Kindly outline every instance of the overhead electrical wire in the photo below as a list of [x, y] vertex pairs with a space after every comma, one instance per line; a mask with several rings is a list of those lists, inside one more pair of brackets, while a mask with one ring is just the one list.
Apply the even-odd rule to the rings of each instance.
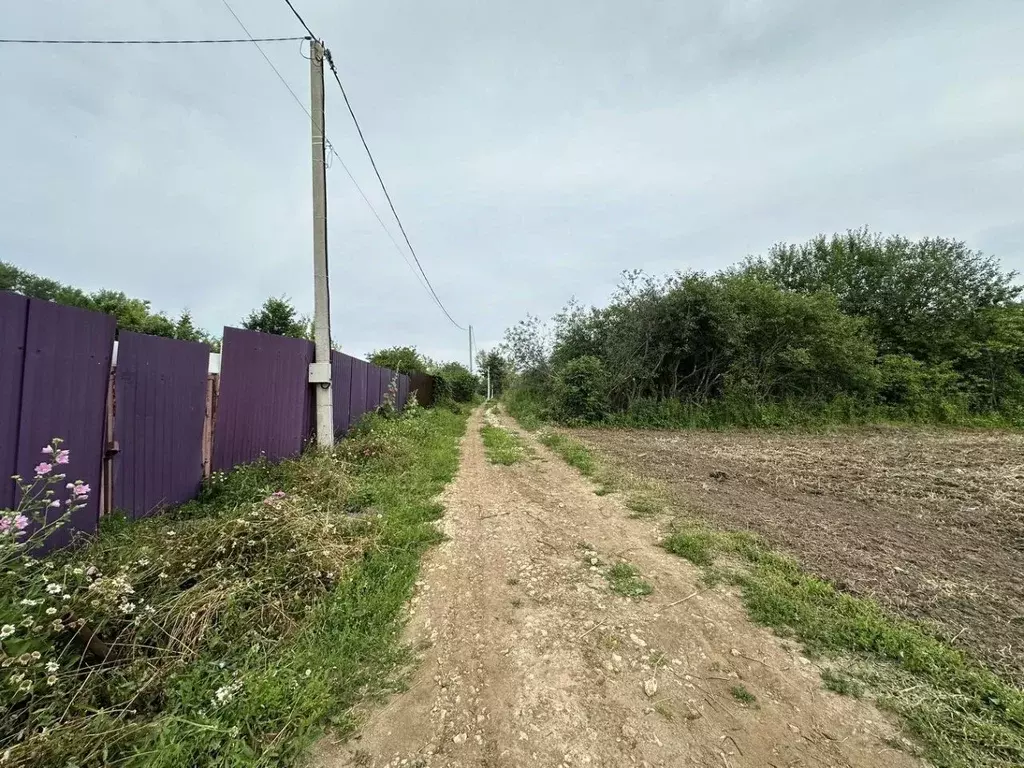
[[[338, 85], [350, 115], [378, 181], [410, 252], [420, 271], [426, 283], [433, 298], [451, 323], [460, 330], [468, 330], [455, 321], [437, 294], [424, 270], [397, 211], [366, 140], [363, 132], [341, 80], [329, 50], [325, 48], [325, 58]], [[289, 0], [285, 0], [290, 5]]]
[[311, 30], [290, 0], [284, 0], [293, 14], [311, 37], [319, 39]]
[[[406, 263], [423, 288], [430, 293], [430, 289], [413, 266], [378, 212], [354, 177], [349, 168], [326, 136], [326, 131], [323, 131], [325, 138], [325, 148], [340, 164], [365, 203], [391, 241], [396, 250]], [[314, 119], [309, 109], [298, 96], [259, 44], [260, 39], [252, 37], [245, 25], [226, 0], [221, 1], [248, 37], [246, 41], [251, 41], [295, 101], [312, 123]], [[298, 39], [305, 40], [310, 38], [303, 37]]]
[[[164, 39], [56, 39], [0, 38], [0, 44], [49, 45], [187, 45], [252, 43], [296, 102], [313, 123], [312, 114], [261, 47], [260, 43], [297, 41], [318, 39], [290, 0], [284, 1], [309, 36], [256, 37], [252, 35], [227, 1], [221, 1], [244, 32], [246, 38]], [[468, 329], [457, 323], [444, 305], [430, 281], [417, 255], [380, 172], [339, 75], [329, 49], [324, 48], [324, 55], [345, 102], [346, 106], [377, 179], [415, 265], [409, 259], [343, 160], [325, 135], [325, 148], [337, 159], [401, 257], [413, 272], [417, 279], [450, 322], [457, 328], [464, 331]]]
[[307, 40], [311, 38], [304, 36], [291, 36], [289, 37], [232, 38], [198, 39], [20, 39], [0, 38], [0, 44], [76, 45], [189, 45], [212, 44], [230, 44], [256, 42], [279, 42]]

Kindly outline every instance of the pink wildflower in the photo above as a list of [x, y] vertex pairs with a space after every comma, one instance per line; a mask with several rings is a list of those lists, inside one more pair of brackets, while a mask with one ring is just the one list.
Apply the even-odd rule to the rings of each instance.
[[82, 483], [78, 483], [73, 487], [73, 492], [76, 496], [80, 497], [88, 495], [90, 492], [90, 485]]
[[48, 445], [43, 448], [41, 452], [45, 455], [52, 455], [54, 452], [54, 448], [50, 445]]
[[276, 491], [273, 495], [274, 497], [279, 498], [284, 498], [286, 495], [286, 493], [282, 491]]
[[11, 520], [5, 517], [0, 519], [0, 533], [6, 533], [10, 528], [11, 524]]
[[42, 476], [48, 474], [52, 469], [52, 465], [46, 462], [42, 462], [34, 468], [37, 476]]
[[17, 515], [14, 520], [14, 527], [18, 530], [24, 530], [27, 526], [29, 521], [27, 517], [23, 515]]
[[56, 458], [56, 463], [62, 465], [69, 464], [70, 450], [62, 450], [57, 453]]

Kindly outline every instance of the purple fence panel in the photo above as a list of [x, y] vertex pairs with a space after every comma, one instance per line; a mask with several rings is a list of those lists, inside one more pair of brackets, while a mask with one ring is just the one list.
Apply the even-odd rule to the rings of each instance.
[[16, 473], [18, 436], [28, 307], [28, 298], [12, 293], [0, 292], [0, 509], [13, 507], [16, 486], [10, 478]]
[[347, 433], [352, 423], [351, 404], [353, 357], [334, 351], [332, 355], [332, 395], [334, 410], [334, 428], [336, 436], [341, 436]]
[[312, 433], [311, 389], [308, 380], [308, 365], [313, 359], [313, 344], [309, 341], [225, 327], [221, 363], [220, 391], [216, 419], [213, 466], [215, 470], [228, 470], [239, 464], [254, 461], [264, 454], [268, 459], [275, 460], [298, 454]]
[[381, 380], [380, 368], [372, 364], [367, 363], [365, 375], [366, 383], [366, 412], [370, 412], [375, 411], [380, 404], [381, 398], [380, 380]]
[[[92, 488], [87, 504], [72, 515], [71, 521], [48, 537], [46, 548], [51, 549], [67, 545], [75, 531], [94, 532], [98, 526], [101, 467], [105, 444], [104, 417], [116, 321], [113, 316], [30, 298], [27, 319], [23, 381], [16, 467], [21, 476], [31, 477], [42, 457], [40, 450], [55, 437], [63, 437], [65, 449], [70, 449], [69, 480], [81, 479]], [[54, 518], [61, 513], [53, 510]]]
[[409, 377], [401, 373], [398, 378], [398, 389], [396, 407], [402, 411], [405, 407], [407, 403], [409, 389]]
[[350, 416], [350, 426], [355, 425], [367, 410], [367, 391], [366, 387], [367, 371], [369, 364], [356, 358], [352, 358]]
[[392, 375], [392, 370], [385, 368], [380, 368], [380, 379], [381, 403], [383, 403], [388, 392]]
[[113, 501], [115, 507], [127, 511], [133, 519], [148, 516], [164, 506], [182, 503], [196, 497], [202, 481], [202, 442], [210, 348], [203, 344], [121, 331], [119, 336], [118, 353], [115, 377], [115, 434], [120, 450], [114, 460]]
[[410, 392], [415, 392], [419, 406], [426, 407], [433, 404], [434, 388], [434, 378], [425, 374], [417, 373], [410, 375]]

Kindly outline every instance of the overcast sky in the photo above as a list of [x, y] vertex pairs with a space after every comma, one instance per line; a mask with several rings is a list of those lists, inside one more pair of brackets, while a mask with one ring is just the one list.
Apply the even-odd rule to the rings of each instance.
[[[385, 179], [431, 280], [457, 322], [473, 324], [482, 347], [498, 342], [505, 328], [529, 312], [549, 317], [573, 294], [588, 304], [604, 302], [622, 270], [718, 269], [781, 241], [862, 226], [906, 235], [951, 235], [1000, 258], [1007, 268], [1024, 269], [1024, 6], [1022, 0], [681, 0], [351, 1], [294, 0], [310, 25], [331, 49]], [[312, 310], [309, 120], [252, 45], [197, 47], [0, 47], [0, 259], [86, 289], [120, 289], [174, 315], [187, 306], [206, 329], [234, 323], [269, 295], [288, 295], [304, 313]], [[352, 355], [404, 342], [438, 358], [465, 358], [466, 340], [435, 308], [337, 162], [328, 173], [333, 336]], [[3, 3], [2, 37], [235, 37], [242, 33], [220, 0], [35, 0]], [[385, 221], [387, 209], [334, 85], [327, 83], [328, 136]], [[303, 34], [282, 0], [228, 0], [255, 36]], [[298, 43], [272, 43], [264, 48], [302, 100], [309, 98], [309, 68]]]

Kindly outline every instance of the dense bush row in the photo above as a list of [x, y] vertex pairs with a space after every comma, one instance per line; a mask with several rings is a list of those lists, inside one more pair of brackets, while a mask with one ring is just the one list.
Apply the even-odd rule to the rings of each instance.
[[506, 332], [505, 352], [518, 372], [518, 404], [527, 399], [546, 416], [564, 421], [710, 426], [722, 423], [768, 425], [807, 421], [853, 421], [883, 418], [953, 422], [979, 419], [1019, 423], [1024, 417], [1024, 311], [1014, 273], [1002, 272], [996, 261], [952, 240], [887, 237], [856, 231], [795, 245], [778, 245], [765, 255], [718, 274], [677, 273], [659, 281], [637, 272], [627, 274], [608, 306], [585, 308], [573, 301], [548, 325], [531, 316]]

